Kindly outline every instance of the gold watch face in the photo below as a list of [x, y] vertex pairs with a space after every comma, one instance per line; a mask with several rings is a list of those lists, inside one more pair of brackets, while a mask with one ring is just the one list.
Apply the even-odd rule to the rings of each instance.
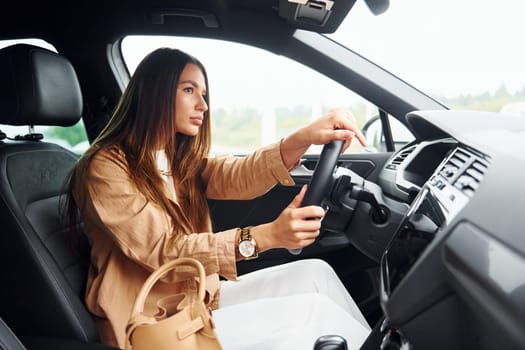
[[255, 251], [255, 245], [254, 245], [252, 240], [244, 240], [239, 243], [239, 247], [238, 247], [240, 254], [244, 257], [250, 257], [254, 255]]

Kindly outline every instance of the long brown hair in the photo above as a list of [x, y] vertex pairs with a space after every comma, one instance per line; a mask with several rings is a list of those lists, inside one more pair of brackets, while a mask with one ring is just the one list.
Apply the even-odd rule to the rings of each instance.
[[[187, 64], [196, 64], [204, 75], [207, 93], [204, 100], [210, 106], [208, 80], [205, 68], [197, 59], [177, 49], [161, 48], [152, 52], [141, 61], [124, 92], [111, 118], [102, 131], [76, 165], [69, 183], [69, 196], [68, 213], [70, 220], [78, 212], [72, 196], [73, 190], [83, 179], [79, 177], [85, 173], [91, 159], [99, 150], [117, 146], [124, 152], [128, 165], [129, 173], [138, 190], [145, 195], [147, 199], [163, 208], [172, 219], [175, 230], [175, 237], [182, 233], [211, 231], [208, 207], [205, 194], [205, 189], [200, 176], [205, 165], [210, 148], [211, 137], [209, 108], [204, 114], [204, 119], [197, 136], [189, 136], [177, 133], [175, 126], [175, 94], [180, 75]], [[178, 205], [169, 200], [162, 189], [163, 182], [157, 169], [154, 152], [162, 145], [171, 164]]]

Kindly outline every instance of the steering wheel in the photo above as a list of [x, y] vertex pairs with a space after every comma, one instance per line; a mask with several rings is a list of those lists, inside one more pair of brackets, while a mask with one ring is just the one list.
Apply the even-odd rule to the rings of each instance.
[[328, 189], [328, 185], [331, 183], [334, 170], [344, 143], [343, 139], [342, 140], [332, 141], [324, 146], [322, 151], [320, 157], [310, 181], [307, 191], [302, 202], [302, 207], [312, 205], [321, 205]]
[[[301, 207], [312, 205], [320, 206], [333, 179], [333, 173], [340, 153], [344, 144], [344, 140], [335, 140], [337, 141], [332, 141], [324, 146], [319, 159], [312, 176], [306, 193], [302, 202]], [[302, 252], [302, 248], [297, 248], [295, 249], [289, 249], [289, 252], [294, 255], [298, 255]]]

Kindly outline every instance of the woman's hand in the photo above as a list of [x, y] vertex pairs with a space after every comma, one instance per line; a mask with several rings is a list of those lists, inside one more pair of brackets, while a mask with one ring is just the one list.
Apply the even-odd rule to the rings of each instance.
[[281, 155], [284, 163], [287, 168], [292, 167], [304, 154], [311, 145], [315, 145], [326, 144], [334, 140], [344, 140], [345, 142], [342, 151], [343, 152], [347, 149], [354, 138], [358, 140], [363, 147], [366, 147], [366, 140], [357, 126], [355, 118], [351, 112], [341, 109], [334, 109], [318, 119], [291, 134], [282, 141], [281, 148]]
[[305, 247], [313, 243], [320, 233], [321, 219], [325, 213], [321, 207], [315, 206], [300, 207], [306, 191], [306, 185], [304, 185], [300, 192], [296, 196], [290, 204], [284, 209], [276, 220], [270, 223], [257, 226], [252, 229], [252, 234], [257, 243], [260, 252], [273, 248], [283, 248], [292, 249]]

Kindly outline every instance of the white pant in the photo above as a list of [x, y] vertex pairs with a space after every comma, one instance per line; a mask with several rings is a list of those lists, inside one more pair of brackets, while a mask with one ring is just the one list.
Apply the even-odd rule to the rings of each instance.
[[238, 281], [227, 281], [222, 284], [219, 304], [219, 308], [213, 312], [218, 337], [224, 350], [312, 350], [316, 340], [322, 335], [339, 335], [346, 338], [349, 350], [359, 349], [370, 332], [370, 327], [355, 303], [331, 267], [322, 260], [310, 259], [293, 262], [260, 270], [241, 276]]

